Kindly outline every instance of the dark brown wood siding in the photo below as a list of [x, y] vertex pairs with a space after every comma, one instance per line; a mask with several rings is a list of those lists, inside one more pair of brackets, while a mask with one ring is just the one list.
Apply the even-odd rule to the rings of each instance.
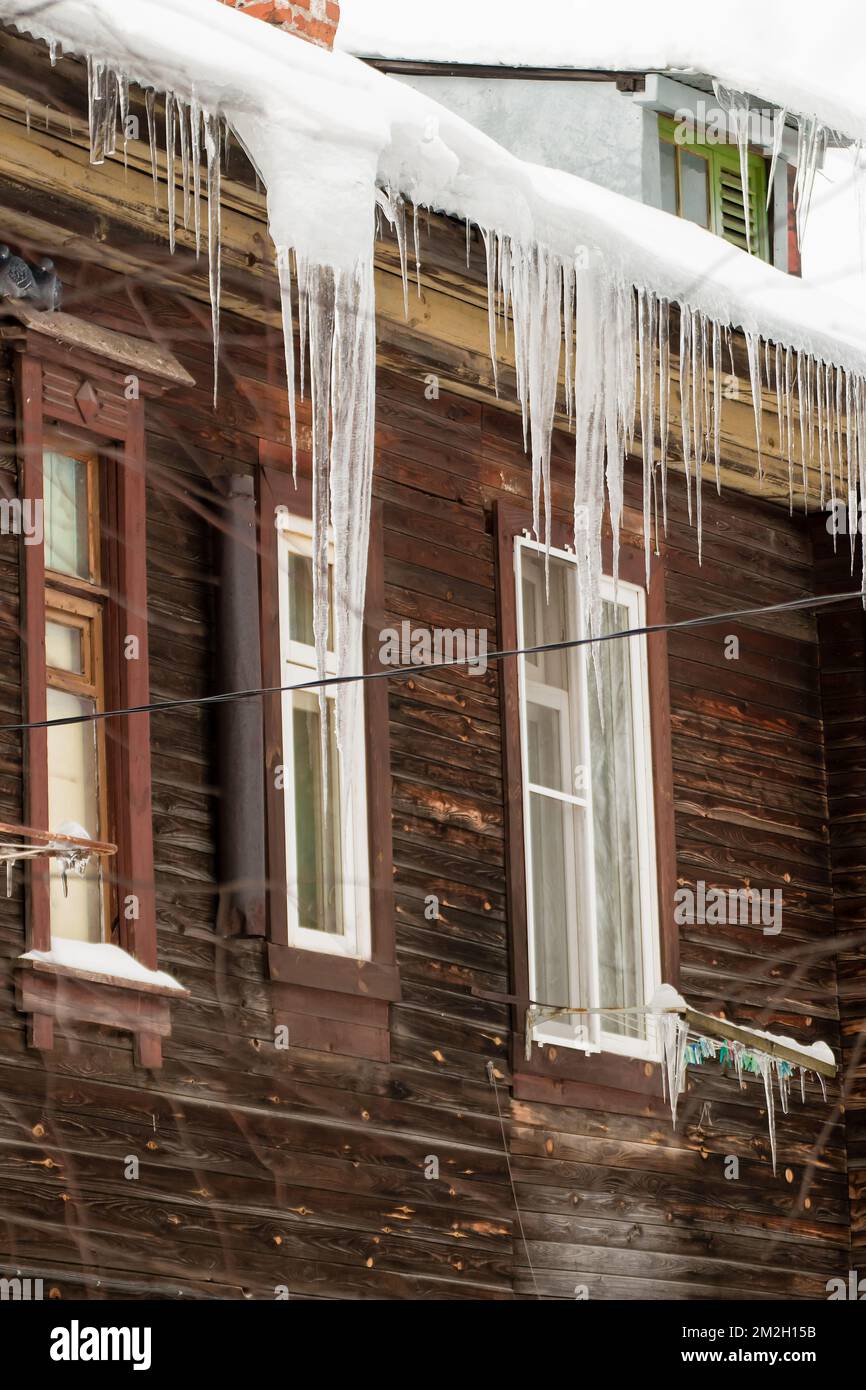
[[[12, 963], [25, 942], [21, 881], [8, 901], [0, 890], [0, 1107], [0, 1260], [71, 1295], [268, 1298], [283, 1284], [298, 1298], [532, 1298], [537, 1290], [518, 1232], [488, 1061], [493, 1062], [538, 1293], [571, 1299], [580, 1284], [602, 1298], [823, 1297], [825, 1280], [848, 1269], [848, 1201], [843, 1129], [813, 1090], [779, 1122], [779, 1173], [771, 1175], [761, 1088], [706, 1073], [691, 1085], [675, 1134], [663, 1106], [622, 1114], [615, 1092], [582, 1109], [509, 1099], [509, 1010], [472, 993], [509, 989], [499, 673], [493, 664], [482, 677], [449, 670], [392, 683], [390, 698], [394, 880], [402, 999], [392, 1007], [389, 1064], [302, 1049], [276, 1050], [263, 943], [222, 934], [217, 895], [216, 806], [220, 794], [212, 714], [194, 707], [152, 717], [152, 756], [159, 961], [192, 991], [175, 1009], [161, 1073], [136, 1071], [128, 1037], [93, 1027], [58, 1028], [57, 1050], [43, 1059], [28, 1050], [12, 991]], [[768, 938], [755, 928], [684, 928], [681, 987], [693, 1003], [804, 1038], [838, 1039], [826, 791], [815, 622], [801, 613], [670, 638], [670, 660], [678, 870], [682, 882], [783, 889], [783, 932]], [[205, 316], [181, 298], [129, 287], [105, 271], [97, 316], [84, 283], [69, 308], [125, 330], [162, 338], [198, 383], [148, 406], [148, 558], [151, 694], [157, 700], [212, 692], [215, 666], [215, 533], [224, 515], [218, 477], [256, 470], [261, 437], [282, 445], [289, 437], [277, 334], [224, 316], [222, 397], [215, 413]], [[427, 400], [423, 382], [382, 370], [379, 383], [375, 492], [383, 507], [386, 619], [442, 627], [484, 627], [496, 639], [493, 509], [498, 499], [529, 501], [530, 479], [517, 416], [446, 392]], [[742, 497], [705, 498], [704, 566], [699, 569], [680, 484], [674, 483], [666, 555], [669, 619], [804, 596], [813, 586], [811, 539], [802, 522]], [[21, 715], [16, 569], [3, 538], [1, 661], [3, 719]], [[7, 820], [22, 815], [20, 739], [0, 737], [0, 805]], [[574, 445], [561, 435], [554, 440], [556, 504], [568, 514]], [[8, 364], [0, 364], [0, 431], [6, 448], [14, 415]], [[739, 660], [725, 660], [723, 636], [740, 636]], [[739, 1159], [739, 1178], [724, 1177], [726, 1155]], [[137, 1180], [123, 1176], [130, 1155], [141, 1162]], [[428, 896], [439, 898], [439, 920], [424, 915]]]

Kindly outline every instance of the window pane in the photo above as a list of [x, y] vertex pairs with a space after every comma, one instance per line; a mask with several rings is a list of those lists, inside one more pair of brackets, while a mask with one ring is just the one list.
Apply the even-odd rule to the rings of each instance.
[[[579, 667], [576, 652], [542, 652], [523, 658], [526, 693], [527, 742], [529, 779], [532, 783], [570, 794], [583, 789], [575, 783], [576, 767], [580, 761], [579, 704]], [[545, 591], [544, 555], [524, 548], [522, 555], [523, 646], [531, 646], [568, 640], [577, 636], [575, 571], [573, 564], [551, 556], [549, 574], [549, 600]]]
[[[588, 702], [592, 753], [592, 781], [597, 937], [600, 1003], [612, 1006], [644, 1004], [637, 796], [631, 678], [631, 641], [621, 640], [597, 644], [596, 657], [600, 664], [600, 692], [603, 711], [603, 728], [597, 695], [593, 691]], [[603, 632], [619, 631], [630, 626], [628, 608], [607, 602], [603, 606]], [[605, 1031], [644, 1036], [642, 1025], [636, 1030], [633, 1015], [618, 1021], [615, 1015], [605, 1020]]]
[[45, 452], [43, 466], [45, 552], [45, 567], [52, 571], [84, 579], [91, 579], [88, 539], [88, 523], [87, 464], [81, 461], [55, 452]]
[[340, 864], [340, 837], [341, 829], [338, 756], [334, 731], [333, 700], [327, 700], [329, 731], [329, 792], [327, 818], [323, 813], [319, 706], [316, 692], [296, 692], [292, 697], [292, 718], [294, 769], [294, 831], [296, 852], [299, 925], [304, 928], [340, 935], [344, 934]]
[[664, 211], [676, 215], [677, 211], [676, 166], [676, 152], [675, 145], [663, 140], [659, 142], [660, 156], [661, 194], [661, 205]]
[[82, 635], [81, 628], [46, 620], [46, 662], [49, 667], [75, 674], [83, 674], [83, 656]]
[[[64, 822], [76, 822], [94, 838], [99, 838], [98, 786], [96, 730], [93, 722], [48, 728], [48, 764], [49, 828], [57, 830]], [[67, 876], [68, 895], [64, 897], [59, 864], [52, 858], [50, 872], [51, 934], [96, 942], [102, 939], [101, 871], [98, 860], [93, 858], [83, 879], [73, 872]], [[49, 720], [89, 713], [96, 708], [93, 700], [48, 687], [47, 693], [47, 716]]]
[[[574, 615], [575, 588], [574, 565], [551, 556], [549, 563], [549, 600], [545, 591], [545, 562], [543, 553], [524, 549], [522, 553], [523, 645], [532, 646], [560, 642], [576, 635]], [[569, 681], [569, 666], [565, 652], [546, 652], [534, 654], [526, 658], [527, 677], [532, 681], [562, 690], [567, 689]]]
[[[313, 615], [313, 573], [312, 558], [287, 549], [289, 608], [289, 636], [291, 641], [310, 646], [314, 646]], [[329, 617], [328, 648], [333, 649], [333, 567], [329, 565], [328, 579], [329, 595]]]
[[580, 873], [579, 850], [583, 811], [569, 804], [537, 793], [530, 793], [530, 845], [532, 864], [532, 883], [534, 986], [536, 1002], [558, 1006], [579, 1003], [577, 944], [578, 913], [577, 886], [584, 876]]
[[708, 191], [708, 167], [706, 159], [685, 149], [679, 149], [680, 173], [681, 216], [705, 228], [709, 228]]

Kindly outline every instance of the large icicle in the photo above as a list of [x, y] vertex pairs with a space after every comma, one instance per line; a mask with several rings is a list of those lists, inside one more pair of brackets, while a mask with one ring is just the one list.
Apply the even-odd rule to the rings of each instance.
[[[208, 113], [204, 122], [207, 169], [209, 280], [212, 320], [214, 376], [214, 404], [216, 404], [218, 389], [221, 259], [220, 158], [219, 119]], [[169, 195], [173, 200], [174, 191], [172, 185]]]

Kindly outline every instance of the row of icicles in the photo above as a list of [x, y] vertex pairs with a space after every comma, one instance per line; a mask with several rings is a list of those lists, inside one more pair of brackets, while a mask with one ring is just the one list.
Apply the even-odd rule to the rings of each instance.
[[[686, 1090], [686, 1064], [702, 1065], [706, 1060], [717, 1060], [721, 1066], [733, 1066], [738, 1084], [742, 1087], [744, 1073], [749, 1072], [760, 1077], [764, 1083], [769, 1141], [774, 1175], [777, 1160], [775, 1109], [772, 1079], [775, 1070], [782, 1113], [788, 1113], [791, 1084], [795, 1074], [799, 1071], [801, 1103], [805, 1103], [806, 1076], [812, 1074], [809, 1068], [799, 1067], [758, 1048], [748, 1048], [739, 1042], [723, 1042], [701, 1035], [690, 1039], [688, 1022], [679, 1014], [671, 1011], [662, 1013], [658, 1017], [662, 1056], [661, 1066], [663, 1093], [671, 1107], [673, 1126], [676, 1122], [679, 1096]], [[823, 1097], [826, 1102], [826, 1087], [821, 1072], [815, 1072]]]
[[[498, 392], [498, 337], [511, 338], [526, 447], [531, 456], [533, 526], [538, 539], [548, 539], [551, 513], [551, 437], [557, 415], [566, 417], [575, 434], [574, 549], [591, 634], [600, 631], [601, 542], [605, 508], [609, 510], [616, 575], [626, 455], [633, 449], [639, 422], [643, 471], [643, 517], [648, 575], [654, 539], [667, 525], [667, 472], [672, 455], [684, 472], [689, 519], [696, 526], [698, 553], [702, 548], [702, 482], [709, 466], [720, 489], [723, 400], [738, 389], [730, 327], [696, 309], [636, 286], [595, 251], [568, 259], [538, 243], [524, 244], [495, 230], [479, 228], [486, 256], [490, 356]], [[293, 283], [297, 299], [301, 389], [307, 355], [314, 420], [313, 441], [316, 526], [331, 525], [337, 562], [335, 600], [344, 633], [358, 614], [365, 576], [369, 495], [360, 498], [345, 459], [335, 489], [332, 485], [335, 427], [341, 456], [348, 431], [358, 478], [371, 487], [375, 335], [372, 263], [349, 274], [305, 262], [285, 247], [276, 249], [286, 351], [292, 447], [296, 449], [296, 423]], [[859, 374], [745, 332], [760, 479], [765, 392], [775, 403], [779, 454], [787, 461], [790, 505], [798, 479], [808, 506], [812, 472], [818, 466], [820, 506], [842, 499], [854, 517], [866, 489], [866, 390]], [[164, 131], [170, 247], [174, 248], [177, 211], [200, 247], [201, 154], [206, 161], [207, 233], [216, 386], [219, 349], [221, 152], [229, 127], [218, 115], [166, 93]], [[91, 159], [100, 163], [128, 138], [129, 82], [125, 75], [92, 58], [87, 73]], [[828, 136], [815, 122], [800, 121], [798, 218], [805, 218], [818, 155]], [[377, 217], [390, 223], [397, 239], [407, 316], [409, 310], [407, 205], [397, 192], [377, 190]], [[322, 672], [328, 626], [325, 538], [316, 535], [316, 633]], [[147, 88], [145, 102], [155, 197], [158, 193], [156, 92]], [[748, 98], [720, 91], [747, 130]], [[417, 206], [413, 208], [414, 260], [420, 295], [420, 241]], [[848, 527], [853, 561], [857, 527]], [[349, 646], [357, 653], [357, 621]], [[677, 379], [678, 401], [672, 400], [671, 383]], [[343, 590], [350, 577], [359, 588]], [[346, 507], [347, 486], [354, 502]]]

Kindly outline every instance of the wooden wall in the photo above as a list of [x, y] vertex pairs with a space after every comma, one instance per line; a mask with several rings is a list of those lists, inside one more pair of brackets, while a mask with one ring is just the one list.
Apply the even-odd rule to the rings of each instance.
[[[826, 745], [841, 1034], [846, 1085], [844, 1097], [851, 1221], [851, 1268], [862, 1270], [866, 1262], [866, 1104], [864, 1100], [866, 1013], [866, 810], [863, 789], [866, 766], [866, 629], [862, 604], [857, 600], [844, 607], [826, 611], [819, 619], [821, 650], [821, 689]], [[823, 517], [813, 522], [817, 591], [837, 594], [859, 587], [861, 553], [858, 541], [853, 574], [848, 535], [838, 537], [835, 551]]]
[[[269, 1298], [284, 1284], [295, 1298], [574, 1298], [576, 1285], [601, 1298], [823, 1297], [825, 1280], [848, 1269], [848, 1203], [843, 1129], [815, 1095], [779, 1123], [779, 1174], [771, 1175], [761, 1090], [707, 1072], [685, 1101], [676, 1135], [665, 1110], [619, 1114], [616, 1097], [600, 1091], [597, 1107], [581, 1110], [509, 1099], [509, 1011], [471, 993], [509, 989], [498, 672], [480, 677], [449, 671], [392, 684], [390, 726], [396, 914], [403, 997], [393, 1008], [389, 1065], [296, 1049], [277, 1052], [261, 944], [220, 935], [214, 825], [219, 790], [210, 714], [193, 708], [153, 717], [154, 820], [160, 963], [193, 991], [176, 1009], [162, 1072], [150, 1078], [133, 1069], [128, 1038], [97, 1028], [65, 1029], [49, 1059], [28, 1052], [13, 1001], [12, 963], [25, 941], [21, 891], [0, 903], [0, 1262], [49, 1281], [63, 1296]], [[797, 1035], [838, 1041], [830, 869], [816, 633], [812, 618], [797, 614], [670, 638], [678, 871], [683, 882], [784, 888], [783, 933], [765, 938], [757, 928], [683, 929], [683, 990], [695, 1004]], [[96, 299], [88, 270], [65, 262], [72, 311], [167, 341], [198, 383], [150, 409], [148, 550], [152, 698], [167, 699], [213, 689], [214, 532], [220, 521], [219, 476], [256, 469], [259, 439], [288, 440], [280, 344], [266, 329], [226, 316], [223, 322], [223, 391], [213, 412], [208, 317], [193, 303], [103, 274]], [[492, 510], [497, 499], [529, 499], [530, 481], [516, 415], [445, 391], [432, 401], [413, 377], [383, 369], [379, 383], [375, 490], [384, 507], [387, 616], [433, 626], [496, 628]], [[800, 521], [744, 498], [706, 496], [703, 569], [676, 481], [666, 559], [670, 619], [803, 596], [813, 586], [811, 536]], [[20, 715], [15, 572], [6, 550], [0, 573], [0, 707], [5, 720]], [[21, 815], [19, 741], [0, 737], [0, 812]], [[494, 1093], [485, 1070], [493, 1060], [530, 1255], [520, 1242]], [[555, 502], [568, 513], [573, 444], [555, 438]], [[8, 434], [12, 408], [6, 364], [1, 365], [0, 429]], [[740, 637], [739, 660], [724, 659], [727, 630]], [[440, 897], [441, 919], [424, 918], [426, 895]], [[739, 1158], [739, 1179], [724, 1178], [725, 1155]], [[141, 1160], [138, 1180], [123, 1177], [128, 1156]], [[440, 1178], [424, 1177], [436, 1157]]]

